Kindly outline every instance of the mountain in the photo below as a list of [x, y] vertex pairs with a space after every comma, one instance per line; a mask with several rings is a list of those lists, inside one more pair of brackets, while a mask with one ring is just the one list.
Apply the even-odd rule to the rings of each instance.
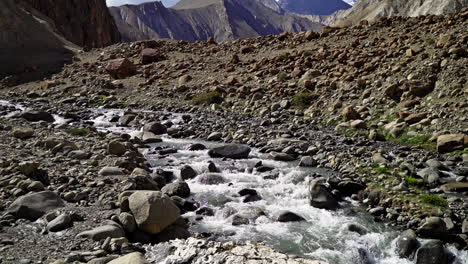
[[351, 8], [352, 6], [341, 0], [279, 0], [278, 3], [281, 8], [288, 12], [293, 13], [308, 15], [330, 15], [338, 10], [342, 10]]
[[351, 9], [333, 15], [335, 16], [334, 21], [337, 25], [344, 26], [355, 24], [362, 20], [367, 20], [371, 21], [381, 17], [397, 16], [412, 17], [421, 15], [434, 14], [453, 13], [460, 10], [464, 7], [468, 6], [468, 0], [421, 0], [417, 1], [399, 0], [358, 0]]
[[[106, 0], [108, 6], [119, 6], [124, 5], [129, 3], [129, 1], [127, 0]], [[179, 0], [161, 0], [161, 1], [166, 7], [170, 7], [173, 6], [179, 2]], [[131, 3], [134, 4], [139, 4], [153, 1], [151, 0], [132, 0]]]
[[57, 28], [63, 36], [72, 42], [80, 46], [95, 47], [100, 47], [107, 46], [120, 41], [120, 36], [113, 20], [108, 11], [105, 0], [68, 0], [64, 1], [48, 0], [26, 0], [30, 5], [54, 21]]
[[66, 1], [40, 0], [0, 0], [0, 80], [6, 76], [15, 75], [15, 78], [9, 77], [10, 84], [38, 79], [60, 70], [63, 65], [72, 61], [73, 54], [78, 51], [79, 46], [100, 47], [115, 43], [120, 40], [120, 36], [114, 23], [106, 8], [104, 0], [70, 0]]
[[190, 41], [206, 40], [212, 36], [218, 42], [232, 39], [256, 37], [262, 35], [278, 34], [286, 31], [293, 32], [305, 31], [311, 29], [318, 30], [322, 25], [312, 22], [308, 19], [294, 15], [285, 15], [281, 8], [270, 0], [182, 0], [172, 8], [167, 8], [159, 1], [137, 5], [126, 5], [118, 7], [110, 7], [110, 11], [115, 20], [124, 41], [134, 41], [138, 40], [167, 38]]

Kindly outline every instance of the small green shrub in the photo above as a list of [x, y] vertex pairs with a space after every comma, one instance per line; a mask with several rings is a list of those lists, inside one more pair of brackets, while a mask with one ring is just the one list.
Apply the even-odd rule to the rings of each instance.
[[414, 178], [415, 177], [407, 176], [409, 177], [405, 177], [405, 181], [411, 186], [417, 187], [421, 187], [424, 186], [424, 182], [422, 180]]
[[75, 127], [73, 128], [69, 128], [65, 130], [65, 132], [71, 135], [76, 136], [86, 136], [92, 133], [92, 130], [91, 130], [87, 128], [81, 128]]
[[420, 200], [425, 203], [435, 206], [442, 207], [446, 207], [448, 206], [448, 202], [442, 197], [436, 194], [432, 194], [426, 193], [427, 194], [423, 194], [420, 196]]
[[293, 96], [292, 100], [292, 104], [295, 108], [300, 109], [305, 109], [311, 106], [314, 101], [317, 97], [317, 95], [312, 93], [304, 92], [300, 93], [299, 93]]
[[202, 105], [219, 104], [224, 100], [219, 92], [210, 92], [208, 93], [202, 94], [195, 97], [191, 100], [191, 103], [195, 105]]
[[374, 164], [373, 166], [373, 170], [378, 173], [388, 174], [392, 174], [393, 172], [393, 170], [384, 166], [380, 166], [379, 164]]
[[413, 136], [406, 134], [408, 133], [403, 133], [401, 136], [396, 138], [389, 134], [386, 135], [386, 140], [409, 146], [417, 146], [427, 150], [435, 152], [437, 150], [437, 146], [436, 142], [428, 142], [431, 137], [430, 135], [421, 135]]

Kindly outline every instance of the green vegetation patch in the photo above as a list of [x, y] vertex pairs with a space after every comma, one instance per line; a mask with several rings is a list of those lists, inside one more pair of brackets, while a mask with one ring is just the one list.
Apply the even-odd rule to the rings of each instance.
[[415, 187], [422, 187], [424, 186], [424, 182], [420, 179], [415, 178], [410, 176], [406, 177], [405, 176], [405, 180], [408, 184], [409, 185]]
[[69, 128], [65, 130], [65, 132], [71, 135], [76, 136], [86, 136], [92, 133], [92, 130], [86, 128], [72, 127], [74, 128]]
[[302, 92], [303, 93], [299, 93], [293, 96], [292, 100], [292, 104], [295, 108], [300, 109], [306, 109], [311, 106], [315, 99], [317, 99], [318, 96], [315, 94], [314, 93]]
[[222, 103], [223, 99], [220, 93], [218, 92], [208, 92], [210, 93], [201, 94], [193, 98], [190, 102], [195, 105], [203, 105], [218, 104]]
[[380, 164], [373, 164], [373, 166], [372, 167], [375, 172], [382, 174], [382, 173], [385, 174], [393, 174], [394, 171], [391, 169], [384, 166], [378, 165]]
[[432, 194], [426, 193], [427, 194], [423, 194], [420, 196], [420, 200], [425, 203], [428, 204], [435, 206], [442, 207], [447, 207], [448, 205], [448, 201], [447, 203], [446, 199], [441, 196], [436, 194]]
[[437, 151], [437, 146], [436, 142], [431, 142], [428, 140], [432, 137], [429, 135], [419, 135], [413, 136], [406, 133], [404, 133], [399, 137], [393, 137], [392, 135], [388, 134], [386, 136], [386, 141], [390, 141], [404, 145], [411, 146], [415, 146], [420, 147], [427, 150], [435, 152]]

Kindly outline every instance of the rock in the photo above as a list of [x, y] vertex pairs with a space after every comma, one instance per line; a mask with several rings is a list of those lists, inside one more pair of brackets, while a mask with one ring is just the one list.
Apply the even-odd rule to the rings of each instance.
[[57, 232], [66, 229], [72, 225], [72, 220], [69, 214], [65, 213], [63, 213], [48, 223], [46, 228], [51, 232]]
[[445, 135], [440, 135], [437, 139], [437, 150], [442, 153], [451, 152], [457, 150], [461, 150], [466, 147], [468, 146], [468, 137], [467, 135], [459, 134], [447, 134]]
[[324, 184], [325, 179], [321, 178], [317, 179], [315, 179], [310, 182], [309, 187], [309, 201], [311, 206], [323, 209], [333, 210], [337, 208], [338, 207], [338, 203], [336, 199], [329, 193], [325, 185]]
[[468, 219], [465, 219], [462, 224], [462, 233], [464, 234], [468, 234]]
[[135, 231], [137, 227], [137, 226], [136, 222], [132, 214], [125, 212], [123, 212], [119, 214], [119, 220], [123, 227], [125, 231], [130, 232], [130, 233]]
[[28, 219], [32, 221], [36, 220], [48, 212], [64, 206], [65, 204], [56, 193], [49, 191], [44, 191], [36, 193], [28, 194], [18, 198], [8, 208], [7, 212], [13, 215], [17, 218], [23, 218]]
[[52, 114], [49, 113], [44, 111], [26, 111], [19, 114], [19, 117], [31, 122], [34, 122], [43, 121], [51, 123], [55, 121], [55, 119]]
[[138, 252], [134, 252], [118, 258], [111, 261], [107, 264], [150, 264], [145, 258], [143, 254]]
[[219, 147], [217, 147], [210, 149], [208, 153], [210, 157], [215, 158], [222, 158], [241, 159], [248, 158], [248, 156], [251, 150], [250, 147], [244, 145], [230, 144], [231, 145], [226, 145]]
[[239, 215], [234, 215], [232, 219], [232, 224], [233, 226], [248, 225], [249, 223], [249, 219], [246, 218]]
[[344, 196], [351, 196], [352, 194], [356, 194], [360, 191], [365, 189], [367, 187], [366, 186], [360, 183], [355, 182], [351, 181], [340, 181], [336, 187], [336, 189]]
[[206, 173], [199, 175], [197, 180], [198, 180], [199, 183], [209, 185], [215, 185], [219, 184], [224, 183], [226, 182], [225, 178], [219, 173]]
[[165, 56], [158, 51], [159, 50], [148, 48], [146, 48], [142, 50], [141, 55], [141, 63], [145, 65], [146, 64], [148, 64], [164, 60], [165, 58]]
[[361, 120], [352, 120], [350, 124], [351, 128], [358, 129], [367, 129], [367, 125], [365, 121]]
[[214, 132], [210, 134], [207, 138], [208, 141], [218, 141], [222, 139], [222, 133], [218, 132]]
[[115, 140], [113, 141], [112, 141], [108, 144], [108, 148], [107, 149], [109, 154], [111, 155], [122, 156], [126, 151], [126, 147], [122, 142]]
[[157, 143], [163, 142], [163, 140], [158, 136], [151, 132], [144, 131], [139, 133], [134, 137], [137, 137], [141, 139], [144, 144], [148, 144]]
[[405, 230], [398, 238], [396, 244], [396, 254], [401, 258], [410, 258], [413, 254], [417, 248], [419, 243], [418, 243], [417, 239], [416, 234], [413, 230]]
[[81, 150], [73, 150], [75, 151], [70, 151], [67, 156], [68, 158], [77, 160], [81, 160], [88, 159], [89, 155], [90, 157], [89, 153], [86, 152]]
[[108, 63], [106, 67], [106, 71], [114, 78], [119, 79], [124, 79], [128, 77], [133, 76], [136, 72], [136, 68], [134, 64], [129, 60], [125, 58], [120, 58], [122, 59], [118, 59], [110, 60]]
[[278, 222], [297, 222], [304, 221], [306, 220], [302, 217], [294, 213], [287, 211], [281, 213], [280, 214], [277, 219]]
[[190, 196], [190, 190], [189, 186], [186, 182], [182, 181], [172, 183], [168, 184], [161, 189], [162, 192], [170, 197], [174, 196], [178, 196], [184, 198], [186, 198]]
[[280, 152], [269, 152], [269, 155], [271, 159], [279, 161], [293, 161], [297, 159], [293, 156], [289, 154]]
[[99, 175], [102, 176], [120, 176], [126, 174], [120, 168], [116, 167], [104, 167], [99, 171]]
[[310, 156], [306, 156], [302, 157], [299, 163], [299, 167], [313, 167], [318, 165], [318, 162]]
[[181, 176], [182, 180], [186, 180], [195, 178], [197, 176], [197, 172], [190, 166], [188, 165], [184, 165], [180, 170], [180, 178]]
[[438, 217], [429, 217], [427, 218], [426, 218], [424, 223], [419, 227], [417, 231], [418, 233], [421, 237], [439, 239], [443, 239], [446, 237], [447, 233], [447, 227], [445, 222], [442, 218]]
[[452, 182], [454, 183], [449, 183], [445, 184], [440, 187], [444, 192], [459, 192], [463, 193], [464, 192], [468, 192], [468, 182]]
[[13, 135], [15, 138], [24, 139], [32, 137], [34, 134], [34, 130], [30, 128], [18, 128], [13, 130]]
[[27, 176], [31, 175], [39, 168], [40, 164], [40, 163], [33, 161], [25, 161], [19, 163], [18, 168], [21, 173]]
[[404, 121], [408, 124], [415, 124], [426, 118], [428, 115], [428, 113], [424, 112], [426, 113], [421, 113], [411, 114], [404, 119]]
[[160, 135], [168, 133], [167, 132], [167, 127], [158, 122], [151, 122], [144, 125], [143, 130], [145, 132], [150, 132], [156, 135]]
[[180, 211], [176, 204], [168, 197], [161, 194], [163, 193], [156, 191], [137, 191], [128, 197], [129, 207], [135, 218], [135, 220], [140, 230], [152, 234], [157, 234], [176, 221], [180, 216]]
[[258, 195], [246, 195], [243, 200], [243, 203], [246, 203], [258, 201], [262, 200], [262, 198]]
[[344, 108], [341, 113], [345, 121], [349, 121], [354, 120], [361, 119], [360, 115], [356, 112], [352, 106], [348, 106]]
[[416, 255], [416, 259], [415, 263], [418, 264], [447, 264], [448, 262], [448, 257], [445, 251], [444, 245], [442, 241], [438, 240], [430, 240], [424, 244], [417, 250]]
[[374, 163], [381, 164], [387, 164], [388, 162], [388, 160], [384, 157], [383, 156], [381, 153], [377, 152], [372, 155], [372, 160]]
[[190, 145], [187, 147], [187, 150], [191, 151], [195, 151], [204, 150], [206, 149], [206, 146], [202, 144], [199, 143], [195, 143]]
[[357, 224], [350, 224], [347, 226], [347, 230], [352, 231], [350, 232], [358, 233], [360, 235], [364, 235], [368, 233], [368, 232], [364, 227]]
[[308, 30], [305, 34], [304, 37], [305, 39], [311, 41], [309, 40], [315, 39], [320, 37], [320, 34], [312, 30]]
[[119, 125], [124, 126], [129, 126], [131, 122], [135, 120], [136, 118], [136, 114], [131, 113], [129, 114], [125, 114], [119, 118], [119, 122], [118, 120]]
[[437, 169], [431, 168], [426, 168], [417, 172], [417, 175], [421, 178], [422, 178], [424, 182], [429, 184], [432, 185], [433, 185], [439, 182], [440, 174], [440, 173]]
[[164, 242], [170, 241], [176, 239], [186, 239], [190, 237], [191, 235], [189, 231], [185, 228], [180, 226], [175, 225], [171, 225], [160, 233], [156, 235], [156, 239], [159, 243]]
[[254, 195], [258, 195], [257, 191], [253, 189], [243, 189], [237, 193], [241, 196]]
[[189, 82], [193, 79], [191, 76], [186, 74], [186, 75], [181, 76], [178, 80], [178, 83], [179, 87], [183, 86]]
[[121, 227], [115, 223], [114, 224], [102, 225], [104, 226], [97, 227], [91, 230], [82, 232], [77, 235], [77, 238], [86, 238], [91, 239], [95, 241], [100, 241], [105, 239], [109, 237], [112, 238], [116, 238], [125, 237], [125, 234]]

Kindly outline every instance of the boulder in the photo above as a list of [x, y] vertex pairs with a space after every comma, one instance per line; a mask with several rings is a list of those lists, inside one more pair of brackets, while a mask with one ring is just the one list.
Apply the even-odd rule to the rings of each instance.
[[140, 230], [152, 234], [157, 234], [176, 221], [180, 216], [180, 210], [172, 200], [158, 191], [137, 191], [128, 197], [129, 207]]
[[118, 156], [122, 156], [126, 151], [126, 146], [122, 142], [115, 140], [113, 141], [112, 141], [108, 144], [108, 148], [107, 149], [109, 154]]
[[221, 184], [226, 182], [225, 178], [219, 173], [206, 173], [198, 176], [198, 182], [202, 184], [211, 185]]
[[114, 223], [115, 224], [109, 224], [94, 228], [94, 229], [87, 231], [82, 232], [77, 235], [77, 238], [86, 238], [91, 239], [95, 241], [100, 241], [105, 239], [109, 237], [112, 238], [116, 238], [125, 237], [125, 233], [124, 231], [118, 224]]
[[162, 192], [167, 195], [171, 197], [174, 196], [180, 196], [178, 197], [186, 198], [190, 196], [190, 190], [189, 186], [186, 182], [182, 181], [178, 181], [173, 183], [168, 184], [161, 189]]
[[102, 176], [119, 176], [124, 175], [124, 173], [121, 168], [115, 167], [104, 167], [99, 171], [99, 175]]
[[62, 214], [58, 216], [47, 224], [47, 230], [49, 230], [51, 232], [57, 232], [65, 229], [71, 226], [72, 224], [72, 220], [69, 214], [65, 213]]
[[437, 138], [437, 150], [442, 153], [451, 152], [457, 150], [461, 150], [468, 146], [468, 136], [463, 134], [448, 134], [446, 135], [442, 135]]
[[125, 58], [120, 58], [122, 59], [118, 59], [110, 60], [108, 63], [106, 67], [106, 71], [114, 78], [119, 79], [124, 79], [133, 75], [136, 74], [136, 68], [134, 64], [129, 60]]
[[325, 179], [323, 178], [318, 178], [320, 179], [315, 179], [310, 182], [309, 187], [309, 201], [311, 206], [318, 208], [332, 210], [336, 209], [338, 207], [338, 203], [334, 196], [328, 192], [327, 188], [325, 185]]
[[448, 257], [446, 252], [444, 246], [443, 242], [439, 240], [430, 240], [424, 244], [417, 250], [415, 264], [448, 264]]
[[64, 206], [65, 205], [62, 199], [56, 193], [49, 191], [43, 191], [36, 193], [28, 194], [18, 198], [8, 208], [7, 212], [13, 215], [17, 218], [23, 218], [28, 219], [32, 221], [36, 220], [48, 212]]
[[13, 130], [13, 136], [16, 138], [20, 139], [24, 139], [32, 137], [34, 134], [34, 130], [30, 128], [18, 128]]
[[231, 145], [226, 145], [210, 149], [208, 153], [210, 157], [215, 158], [222, 158], [241, 159], [248, 158], [248, 156], [251, 150], [250, 147], [243, 145], [233, 144], [229, 144]]
[[119, 220], [123, 227], [125, 231], [130, 232], [130, 233], [135, 231], [137, 227], [135, 220], [132, 214], [126, 212], [122, 212], [119, 216]]
[[446, 223], [442, 218], [438, 217], [430, 217], [426, 218], [424, 223], [419, 227], [417, 231], [418, 233], [421, 237], [439, 239], [444, 239], [447, 235], [447, 228]]
[[342, 115], [346, 122], [347, 121], [356, 120], [361, 119], [361, 118], [357, 111], [356, 112], [352, 106], [348, 106], [344, 108], [341, 113]]
[[445, 192], [459, 192], [463, 193], [464, 192], [468, 192], [468, 182], [451, 182], [453, 183], [448, 183], [441, 186], [441, 189]]
[[306, 156], [302, 157], [299, 163], [299, 167], [313, 167], [318, 165], [318, 162], [310, 156]]
[[302, 217], [294, 213], [287, 211], [283, 212], [281, 212], [277, 219], [278, 222], [295, 222], [304, 221], [306, 220]]
[[143, 128], [143, 131], [146, 132], [151, 132], [156, 135], [160, 135], [168, 133], [167, 132], [167, 127], [158, 122], [150, 122], [146, 124], [145, 124]]
[[210, 134], [207, 138], [208, 141], [218, 141], [222, 139], [222, 133], [218, 132], [214, 132]]
[[148, 48], [146, 48], [142, 50], [141, 55], [141, 63], [144, 64], [148, 64], [164, 60], [165, 58], [165, 56], [158, 51], [159, 50]]
[[419, 244], [417, 240], [416, 233], [412, 230], [405, 230], [398, 238], [396, 244], [396, 254], [401, 258], [409, 258], [413, 255]]
[[195, 178], [197, 176], [197, 172], [190, 166], [188, 165], [184, 165], [180, 170], [180, 178], [181, 176], [182, 180], [186, 180]]
[[269, 155], [271, 159], [278, 161], [293, 161], [297, 159], [293, 156], [289, 154], [280, 152], [269, 152]]
[[150, 264], [145, 258], [143, 254], [138, 252], [133, 252], [135, 253], [131, 253], [108, 262], [108, 264]]
[[19, 117], [31, 122], [34, 122], [43, 121], [51, 123], [55, 121], [55, 119], [52, 114], [49, 113], [44, 111], [26, 111], [19, 114]]
[[346, 226], [348, 231], [356, 233], [360, 235], [364, 235], [368, 233], [368, 230], [362, 226], [357, 224], [352, 223]]

